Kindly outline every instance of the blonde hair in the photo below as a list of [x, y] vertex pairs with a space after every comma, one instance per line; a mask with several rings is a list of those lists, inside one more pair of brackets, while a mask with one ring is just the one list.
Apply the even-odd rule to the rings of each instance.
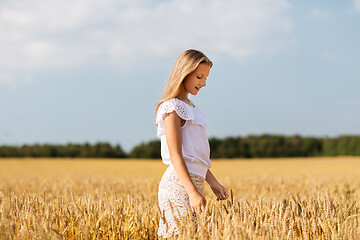
[[196, 70], [200, 63], [206, 63], [212, 68], [213, 64], [209, 58], [202, 52], [198, 50], [192, 49], [188, 49], [181, 53], [175, 62], [170, 75], [167, 82], [163, 95], [161, 99], [157, 104], [155, 112], [155, 119], [156, 117], [156, 113], [161, 103], [169, 99], [176, 97], [180, 93], [182, 84], [185, 78], [191, 73]]

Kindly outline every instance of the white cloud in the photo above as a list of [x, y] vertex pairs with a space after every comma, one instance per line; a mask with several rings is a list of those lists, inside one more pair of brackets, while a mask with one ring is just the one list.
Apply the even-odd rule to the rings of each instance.
[[356, 11], [360, 11], [360, 0], [353, 0], [354, 7]]
[[286, 0], [222, 0], [195, 1], [191, 0], [172, 0], [159, 2], [152, 0], [125, 0], [121, 1], [113, 0], [80, 0], [76, 1], [54, 0], [49, 1], [35, 0], [31, 1], [21, 0], [0, 2], [0, 64], [7, 74], [11, 72], [29, 72], [49, 67], [64, 67], [91, 64], [114, 64], [118, 66], [129, 66], [140, 61], [145, 62], [155, 58], [166, 58], [187, 48], [195, 48], [202, 49], [211, 56], [219, 54], [227, 55], [241, 61], [251, 56], [276, 52], [293, 45], [295, 39], [291, 36], [292, 24], [285, 12], [291, 7]]
[[7, 73], [0, 71], [0, 84], [9, 84], [13, 82], [15, 80], [12, 74]]

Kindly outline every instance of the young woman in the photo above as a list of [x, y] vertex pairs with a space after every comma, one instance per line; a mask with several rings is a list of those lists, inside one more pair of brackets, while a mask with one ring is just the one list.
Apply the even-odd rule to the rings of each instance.
[[[228, 198], [228, 192], [216, 179], [209, 169], [212, 165], [210, 159], [210, 149], [206, 131], [207, 124], [205, 118], [199, 108], [188, 98], [189, 94], [196, 95], [202, 88], [206, 86], [206, 81], [213, 64], [205, 54], [198, 50], [190, 49], [185, 51], [179, 56], [174, 65], [166, 86], [163, 97], [158, 103], [156, 109], [156, 115], [157, 135], [161, 140], [161, 154], [163, 162], [169, 166], [165, 172], [160, 182], [158, 196], [160, 209], [162, 213], [159, 224], [158, 235], [164, 237], [169, 237], [179, 232], [176, 219], [179, 215], [186, 216], [189, 209], [194, 212], [198, 210], [202, 211], [206, 205], [206, 201], [203, 195], [204, 181], [207, 181], [218, 200], [224, 200]], [[196, 223], [196, 214], [193, 221]]]

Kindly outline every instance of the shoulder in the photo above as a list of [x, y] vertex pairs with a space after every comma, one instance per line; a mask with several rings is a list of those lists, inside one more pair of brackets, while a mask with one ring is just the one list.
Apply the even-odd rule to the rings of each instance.
[[182, 101], [176, 98], [171, 98], [161, 103], [159, 108], [165, 109], [169, 109], [170, 110], [174, 108], [182, 108], [186, 107], [184, 106]]
[[163, 113], [161, 114], [175, 112], [181, 117], [181, 115], [180, 114], [188, 112], [185, 110], [187, 110], [186, 107], [182, 101], [176, 98], [172, 98], [163, 102], [159, 107], [159, 113]]
[[161, 103], [158, 110], [157, 117], [159, 121], [164, 115], [165, 114], [166, 114], [174, 112], [181, 118], [185, 120], [190, 120], [194, 119], [194, 112], [186, 106], [186, 103], [176, 98], [171, 98]]

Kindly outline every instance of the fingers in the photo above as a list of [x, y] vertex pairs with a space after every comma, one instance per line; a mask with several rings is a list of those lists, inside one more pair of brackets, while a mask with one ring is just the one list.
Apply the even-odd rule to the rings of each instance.
[[205, 210], [206, 202], [206, 200], [203, 196], [202, 198], [199, 202], [199, 204], [198, 208], [200, 211], [201, 212]]
[[217, 197], [218, 202], [220, 200], [225, 200], [226, 198], [224, 196], [220, 195]]
[[222, 188], [219, 194], [215, 195], [217, 196], [217, 201], [222, 200], [226, 200], [229, 196], [229, 195], [226, 189], [224, 188]]
[[227, 189], [224, 188], [224, 197], [226, 200], [229, 196], [229, 194], [227, 190]]
[[200, 199], [197, 205], [198, 206], [192, 206], [192, 211], [195, 213], [199, 211], [200, 212], [204, 211], [206, 206], [206, 202], [207, 203], [205, 198], [203, 196], [202, 199]]

